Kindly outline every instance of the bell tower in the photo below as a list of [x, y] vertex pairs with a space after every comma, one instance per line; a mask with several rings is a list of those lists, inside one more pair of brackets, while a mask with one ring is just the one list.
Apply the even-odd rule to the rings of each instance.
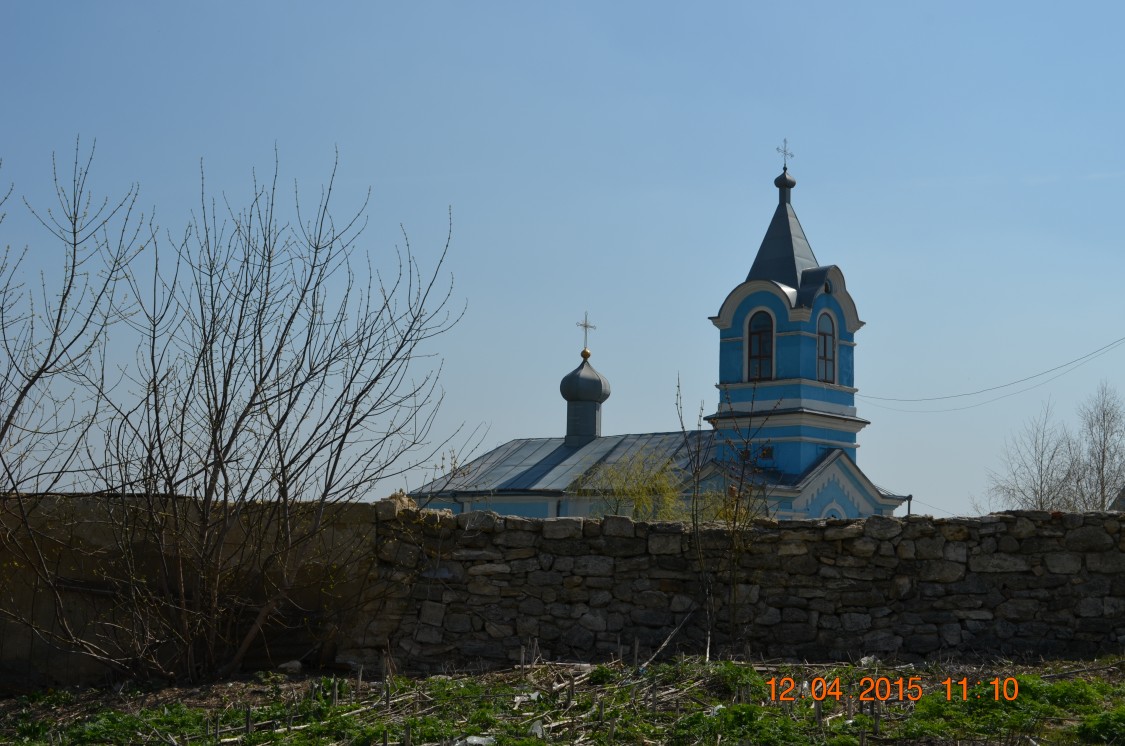
[[797, 183], [786, 167], [774, 181], [779, 201], [745, 281], [732, 290], [711, 322], [719, 329], [719, 401], [715, 412], [706, 418], [721, 440], [720, 459], [754, 459], [756, 469], [778, 484], [795, 484], [828, 455], [839, 450], [856, 462], [857, 434], [868, 422], [856, 416], [854, 371], [855, 333], [862, 325], [840, 269], [834, 265], [820, 266], [792, 206], [791, 195]]

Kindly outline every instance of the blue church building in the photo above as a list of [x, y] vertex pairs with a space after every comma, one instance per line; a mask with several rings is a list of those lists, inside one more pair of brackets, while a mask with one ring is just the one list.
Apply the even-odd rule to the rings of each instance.
[[480, 509], [536, 517], [588, 515], [599, 510], [598, 502], [577, 488], [593, 470], [647, 454], [685, 474], [694, 467], [697, 479], [685, 480], [685, 500], [688, 489], [739, 491], [757, 496], [770, 518], [843, 518], [890, 514], [906, 499], [874, 484], [857, 466], [857, 434], [869, 423], [857, 415], [854, 398], [855, 333], [863, 326], [839, 266], [819, 265], [790, 201], [796, 181], [786, 168], [774, 181], [779, 201], [745, 281], [732, 289], [711, 321], [719, 331], [719, 398], [714, 412], [705, 418], [712, 430], [607, 436], [601, 435], [601, 407], [610, 395], [610, 383], [589, 364], [590, 351], [583, 348], [581, 365], [561, 380], [560, 392], [567, 403], [566, 435], [559, 437], [517, 439], [499, 447], [412, 493], [420, 504], [462, 511]]

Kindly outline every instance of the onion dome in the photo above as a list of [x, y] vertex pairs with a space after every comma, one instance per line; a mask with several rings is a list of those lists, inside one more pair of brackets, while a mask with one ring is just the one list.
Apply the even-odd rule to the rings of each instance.
[[564, 399], [569, 402], [589, 402], [602, 403], [608, 399], [612, 390], [607, 379], [595, 370], [589, 362], [590, 351], [584, 348], [581, 354], [583, 361], [578, 367], [566, 375], [560, 383], [560, 391]]
[[789, 174], [788, 175], [787, 166], [783, 168], [783, 173], [774, 179], [774, 183], [776, 187], [780, 189], [784, 188], [788, 189], [792, 189], [797, 183], [794, 177]]

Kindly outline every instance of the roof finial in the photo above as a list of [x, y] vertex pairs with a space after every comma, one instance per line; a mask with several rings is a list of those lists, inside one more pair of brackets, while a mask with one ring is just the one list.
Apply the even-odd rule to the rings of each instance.
[[787, 171], [787, 165], [788, 159], [795, 157], [795, 154], [789, 151], [787, 138], [784, 138], [782, 147], [776, 148], [776, 152], [783, 155], [783, 170]]
[[597, 328], [598, 327], [588, 322], [588, 311], [584, 313], [584, 319], [581, 321], [576, 323], [576, 326], [583, 328], [584, 332], [584, 336], [583, 349], [581, 355], [584, 359], [588, 359], [590, 356], [590, 352], [588, 348], [588, 332]]

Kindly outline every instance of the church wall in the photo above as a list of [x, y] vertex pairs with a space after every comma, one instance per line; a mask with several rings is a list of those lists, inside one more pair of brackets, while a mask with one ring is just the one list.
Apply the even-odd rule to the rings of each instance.
[[[643, 660], [671, 637], [663, 655], [703, 653], [707, 640], [705, 576], [714, 590], [718, 612], [711, 651], [812, 660], [854, 659], [869, 654], [909, 661], [973, 655], [1084, 657], [1119, 652], [1125, 640], [1125, 537], [1119, 513], [1012, 512], [972, 518], [870, 517], [860, 520], [757, 522], [744, 533], [737, 551], [728, 530], [708, 525], [696, 534], [686, 524], [635, 522], [625, 517], [536, 519], [404, 509], [389, 501], [353, 508], [348, 518], [374, 528], [372, 581], [362, 592], [359, 606], [337, 615], [319, 640], [339, 664], [362, 664], [377, 671], [388, 651], [400, 670], [439, 670], [454, 665], [507, 665], [519, 660], [521, 646], [548, 659], [602, 660], [638, 645]], [[0, 670], [30, 672], [63, 683], [82, 670], [59, 652], [31, 661], [26, 645], [0, 645]], [[0, 622], [1, 640], [20, 640], [18, 629]], [[46, 648], [31, 648], [31, 656], [46, 656]]]

